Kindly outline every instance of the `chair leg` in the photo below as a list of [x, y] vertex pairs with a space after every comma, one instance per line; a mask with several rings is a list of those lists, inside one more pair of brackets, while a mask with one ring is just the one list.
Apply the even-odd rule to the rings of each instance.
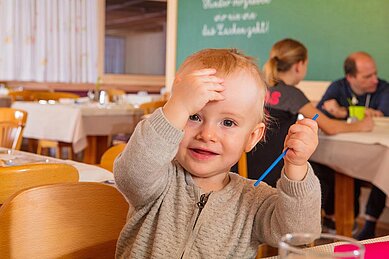
[[55, 154], [56, 158], [59, 158], [59, 160], [62, 156], [62, 151], [60, 146], [58, 144], [58, 146], [55, 150]]
[[73, 160], [73, 150], [71, 146], [70, 147], [69, 145], [68, 150], [69, 159]]
[[27, 140], [27, 151], [33, 153], [35, 152], [35, 148], [37, 144], [37, 140], [29, 138]]
[[[50, 149], [50, 148], [54, 148], [55, 150], [55, 156], [56, 158], [60, 158], [60, 153], [59, 149], [60, 149], [57, 141], [45, 140], [38, 140], [37, 153], [38, 154], [42, 154], [43, 149], [51, 150]], [[48, 156], [50, 152], [48, 150]]]
[[36, 153], [38, 154], [42, 154], [42, 146], [38, 144]]
[[73, 160], [73, 153], [72, 144], [70, 143], [63, 142], [59, 142], [60, 157], [63, 157], [62, 149], [65, 148], [66, 148], [66, 154], [67, 154], [66, 158], [72, 160]]

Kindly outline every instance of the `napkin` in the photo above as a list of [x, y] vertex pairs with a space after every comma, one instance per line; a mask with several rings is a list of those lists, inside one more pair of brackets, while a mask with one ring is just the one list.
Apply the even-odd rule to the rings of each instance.
[[[377, 242], [373, 243], [365, 244], [365, 259], [385, 259], [389, 258], [389, 241], [386, 241], [382, 242]], [[347, 244], [343, 245], [339, 245], [334, 248], [335, 252], [346, 252], [351, 250], [355, 247], [351, 244]]]

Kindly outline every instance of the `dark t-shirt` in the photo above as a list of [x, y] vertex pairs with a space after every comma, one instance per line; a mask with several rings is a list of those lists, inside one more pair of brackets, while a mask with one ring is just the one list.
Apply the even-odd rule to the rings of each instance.
[[[281, 154], [284, 148], [284, 141], [290, 126], [296, 122], [299, 110], [306, 104], [310, 102], [301, 90], [293, 86], [285, 85], [282, 81], [275, 86], [270, 88], [267, 94], [265, 107], [270, 117], [270, 121], [267, 126], [267, 130], [265, 136], [265, 142], [261, 141], [251, 152], [247, 153], [248, 173], [248, 177], [251, 179], [258, 179], [277, 157]], [[264, 180], [268, 184], [275, 186], [278, 179], [279, 179], [283, 165], [283, 159], [277, 165]]]
[[[367, 105], [371, 108], [382, 111], [384, 114], [384, 116], [389, 116], [389, 85], [386, 81], [379, 79], [377, 89], [374, 93], [360, 95], [356, 95], [352, 90], [350, 85], [346, 79], [343, 78], [333, 82], [327, 89], [320, 102], [318, 103], [317, 108], [331, 118], [335, 118], [330, 114], [321, 108], [324, 102], [331, 99], [335, 99], [339, 104], [341, 106], [345, 107], [349, 107], [351, 100], [355, 97], [357, 102], [354, 104], [358, 106], [363, 106]], [[368, 97], [370, 99], [368, 102]]]

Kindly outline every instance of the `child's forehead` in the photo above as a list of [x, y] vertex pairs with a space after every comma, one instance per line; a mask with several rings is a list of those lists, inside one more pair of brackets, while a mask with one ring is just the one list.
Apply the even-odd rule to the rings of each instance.
[[258, 86], [265, 87], [265, 86], [264, 82], [259, 74], [257, 74], [257, 71], [253, 71], [251, 68], [247, 67], [242, 67], [238, 66], [228, 71], [221, 67], [221, 68], [216, 67], [212, 66], [206, 66], [200, 63], [195, 63], [191, 64], [188, 64], [180, 68], [179, 73], [182, 74], [188, 74], [193, 72], [197, 70], [206, 69], [212, 68], [216, 70], [216, 73], [211, 76], [216, 76], [224, 79], [229, 78], [239, 77], [243, 77], [257, 81]]
[[232, 73], [228, 74], [227, 75], [222, 73], [218, 74], [215, 75], [224, 79], [223, 85], [224, 85], [228, 88], [236, 88], [237, 91], [253, 91], [256, 93], [254, 94], [259, 94], [265, 90], [266, 90], [266, 86], [264, 82], [258, 77], [254, 75], [251, 71], [247, 70], [244, 70], [240, 69], [242, 70], [237, 70]]
[[214, 63], [205, 64], [201, 62], [194, 60], [194, 61], [186, 63], [183, 64], [180, 68], [180, 70], [185, 71], [189, 71], [205, 69], [213, 68], [214, 69], [220, 74], [227, 75], [233, 73], [238, 70], [246, 69], [250, 69], [247, 67], [243, 67], [245, 66], [234, 64], [236, 65], [231, 65], [227, 66], [222, 64], [212, 64]]
[[261, 102], [263, 105], [263, 98], [262, 89], [258, 85], [256, 81], [245, 73], [241, 73], [237, 74], [232, 74], [224, 78], [223, 84], [226, 89], [220, 93], [226, 98], [222, 101], [216, 103], [220, 103], [220, 109], [227, 111], [239, 111], [246, 108], [246, 112], [250, 111], [254, 112], [254, 110], [260, 109]]
[[223, 94], [232, 99], [237, 99], [241, 98], [247, 100], [260, 98], [261, 88], [255, 78], [248, 73], [234, 73], [224, 77], [221, 76], [224, 80], [223, 84], [225, 88]]

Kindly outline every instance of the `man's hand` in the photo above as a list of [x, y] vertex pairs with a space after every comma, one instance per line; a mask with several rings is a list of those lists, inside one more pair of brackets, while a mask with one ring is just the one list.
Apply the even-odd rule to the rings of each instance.
[[383, 112], [379, 111], [381, 110], [377, 110], [370, 108], [366, 108], [365, 111], [365, 116], [372, 117], [382, 117], [384, 116]]
[[340, 119], [344, 119], [347, 117], [348, 111], [347, 113], [347, 108], [345, 107], [340, 106], [336, 100], [335, 99], [331, 99], [326, 101], [325, 101], [322, 106], [322, 110], [323, 108], [325, 110], [336, 118]]

